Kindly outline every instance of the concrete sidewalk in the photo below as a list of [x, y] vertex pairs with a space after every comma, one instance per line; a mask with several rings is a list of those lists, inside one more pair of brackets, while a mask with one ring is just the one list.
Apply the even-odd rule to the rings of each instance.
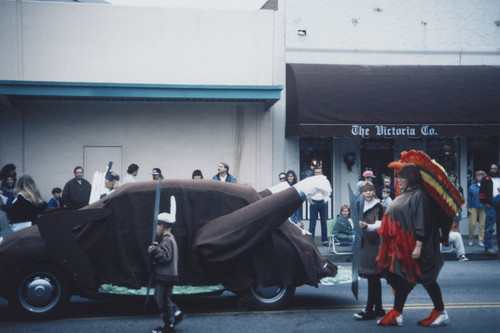
[[[469, 240], [468, 237], [468, 225], [469, 221], [468, 217], [464, 217], [460, 222], [460, 231], [464, 244], [466, 257], [470, 260], [499, 260], [498, 251], [499, 249], [497, 244], [496, 227], [494, 227], [495, 231], [492, 237], [493, 250], [497, 251], [497, 256], [493, 256], [486, 253], [483, 247], [478, 246], [477, 233], [478, 229], [476, 225], [474, 243], [473, 247], [468, 245]], [[318, 221], [316, 225], [315, 234], [315, 243], [317, 244], [318, 248], [323, 255], [333, 262], [342, 262], [351, 261], [351, 254], [334, 254], [327, 246], [323, 246], [320, 239], [321, 231], [320, 227], [321, 223]], [[444, 260], [457, 260], [456, 253], [455, 251], [451, 252], [444, 252], [450, 248], [444, 248], [442, 254]], [[336, 248], [337, 252], [352, 252], [351, 246], [337, 246]], [[302, 220], [306, 230], [308, 230], [309, 224], [309, 220]]]
[[[317, 236], [315, 238], [315, 242], [322, 255], [334, 263], [337, 262], [350, 262], [352, 258], [352, 246], [336, 246], [336, 250], [339, 254], [334, 254], [328, 246], [323, 246], [321, 242], [321, 238]], [[470, 260], [500, 260], [498, 253], [495, 257], [485, 252], [484, 247], [477, 246], [477, 237], [475, 238], [473, 247], [468, 245], [468, 238], [466, 238], [462, 235], [464, 243], [466, 257]], [[451, 252], [444, 252], [450, 249], [445, 247], [442, 253], [443, 260], [457, 260], [456, 252], [454, 250]], [[498, 252], [496, 233], [493, 237], [493, 249]], [[339, 253], [341, 252], [350, 252], [348, 253]]]

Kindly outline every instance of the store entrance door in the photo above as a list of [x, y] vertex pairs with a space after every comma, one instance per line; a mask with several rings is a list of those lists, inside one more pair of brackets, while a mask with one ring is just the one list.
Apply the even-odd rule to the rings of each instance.
[[393, 169], [388, 168], [388, 164], [394, 160], [394, 139], [365, 139], [361, 145], [361, 173], [367, 170], [372, 170], [376, 178], [372, 180], [376, 188], [377, 187], [383, 185], [383, 178], [387, 175], [391, 177], [392, 183], [394, 185]]

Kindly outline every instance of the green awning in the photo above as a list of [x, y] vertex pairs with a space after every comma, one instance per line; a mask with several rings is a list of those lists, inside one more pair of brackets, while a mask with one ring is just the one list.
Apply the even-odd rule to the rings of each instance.
[[52, 82], [30, 81], [0, 81], [0, 96], [4, 102], [14, 103], [20, 100], [59, 100], [92, 101], [137, 102], [165, 102], [228, 103], [246, 105], [258, 105], [268, 109], [280, 99], [283, 86], [250, 86], [228, 85], [174, 85], [152, 84], [98, 83], [74, 82]]

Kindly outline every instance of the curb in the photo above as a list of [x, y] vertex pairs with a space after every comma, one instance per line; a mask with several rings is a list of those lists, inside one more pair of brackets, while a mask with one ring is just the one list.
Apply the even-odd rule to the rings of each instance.
[[[323, 253], [322, 251], [322, 255], [327, 259], [334, 263], [337, 262], [352, 262], [352, 254], [336, 254], [329, 252]], [[483, 252], [478, 253], [466, 253], [466, 257], [471, 261], [480, 261], [489, 260], [491, 261], [500, 260], [500, 256], [493, 256]], [[444, 261], [458, 261], [455, 253], [442, 253], [442, 257]]]

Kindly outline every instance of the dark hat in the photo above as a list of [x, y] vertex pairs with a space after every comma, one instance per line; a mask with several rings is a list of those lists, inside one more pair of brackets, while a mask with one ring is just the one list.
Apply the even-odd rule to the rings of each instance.
[[113, 175], [110, 171], [108, 171], [105, 176], [105, 180], [106, 179], [110, 181], [118, 181], [120, 180], [120, 176], [117, 174]]
[[154, 168], [152, 169], [152, 173], [153, 175], [157, 174], [161, 174], [161, 169], [159, 168]]

